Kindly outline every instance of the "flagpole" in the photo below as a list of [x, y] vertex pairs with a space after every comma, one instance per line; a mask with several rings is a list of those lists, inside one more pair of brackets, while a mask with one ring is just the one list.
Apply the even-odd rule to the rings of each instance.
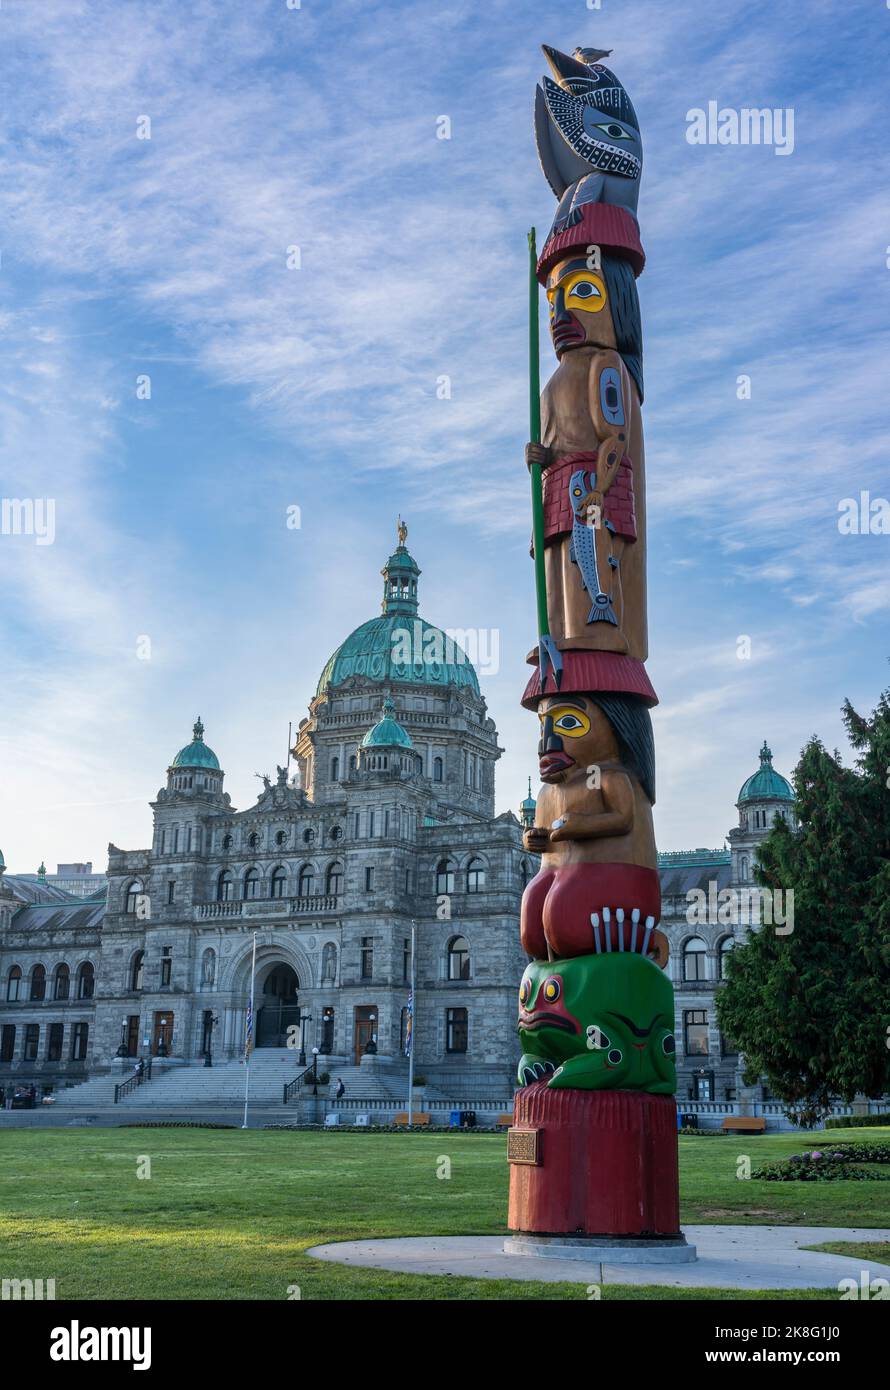
[[248, 1106], [249, 1092], [250, 1060], [253, 1044], [254, 1013], [256, 958], [256, 932], [253, 937], [250, 994], [245, 1034], [245, 1089], [243, 1119], [242, 1128], [246, 1129], [248, 1125]]
[[413, 1089], [414, 1067], [414, 1036], [415, 1032], [414, 1019], [416, 1006], [415, 999], [415, 961], [416, 939], [416, 923], [412, 918], [411, 929], [410, 973], [409, 998], [409, 1056], [407, 1112], [409, 1129], [413, 1124]]

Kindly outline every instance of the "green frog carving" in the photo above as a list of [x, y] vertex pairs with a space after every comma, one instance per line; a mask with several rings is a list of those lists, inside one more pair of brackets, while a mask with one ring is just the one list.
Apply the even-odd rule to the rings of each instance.
[[673, 988], [669, 979], [655, 963], [636, 953], [619, 952], [554, 961], [532, 961], [527, 967], [520, 986], [518, 1029], [523, 1051], [517, 1074], [521, 1087], [547, 1078], [548, 1088], [639, 1090], [654, 1094], [673, 1094], [676, 1088]]

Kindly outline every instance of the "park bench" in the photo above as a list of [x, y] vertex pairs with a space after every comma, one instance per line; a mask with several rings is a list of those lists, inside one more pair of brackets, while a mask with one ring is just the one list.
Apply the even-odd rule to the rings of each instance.
[[[429, 1125], [431, 1117], [429, 1112], [414, 1112], [411, 1119], [411, 1124], [415, 1127]], [[394, 1121], [395, 1125], [409, 1125], [409, 1118], [407, 1112], [399, 1112], [395, 1114]]]
[[738, 1133], [764, 1133], [766, 1129], [766, 1120], [762, 1117], [752, 1117], [739, 1116], [725, 1118], [722, 1123], [722, 1129], [727, 1132]]
[[515, 1118], [511, 1112], [503, 1112], [497, 1115], [495, 1124], [497, 1128], [504, 1127], [512, 1127]]

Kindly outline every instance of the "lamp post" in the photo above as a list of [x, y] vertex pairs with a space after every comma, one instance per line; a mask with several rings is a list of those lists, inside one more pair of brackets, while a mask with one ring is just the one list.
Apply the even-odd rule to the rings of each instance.
[[121, 1040], [116, 1055], [120, 1058], [126, 1058], [128, 1055], [128, 1050], [126, 1038], [127, 1021], [126, 1017], [121, 1020]]
[[302, 1069], [307, 1066], [306, 1056], [304, 1023], [312, 1021], [312, 1015], [308, 1013], [304, 1014], [302, 1010], [302, 1006], [298, 1005], [298, 1019], [300, 1030], [300, 1048], [298, 1064]]
[[316, 1099], [318, 1095], [318, 1071], [317, 1066], [319, 1051], [317, 1046], [312, 1048], [313, 1060], [312, 1067], [313, 1095]]

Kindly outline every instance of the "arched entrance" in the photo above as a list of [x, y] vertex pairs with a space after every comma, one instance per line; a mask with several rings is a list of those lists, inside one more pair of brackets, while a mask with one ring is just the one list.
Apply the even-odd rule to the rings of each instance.
[[257, 1012], [256, 1047], [286, 1047], [288, 1040], [287, 1029], [300, 1023], [300, 1007], [298, 1002], [299, 980], [293, 968], [285, 963], [276, 963], [266, 974], [261, 985], [257, 979]]

